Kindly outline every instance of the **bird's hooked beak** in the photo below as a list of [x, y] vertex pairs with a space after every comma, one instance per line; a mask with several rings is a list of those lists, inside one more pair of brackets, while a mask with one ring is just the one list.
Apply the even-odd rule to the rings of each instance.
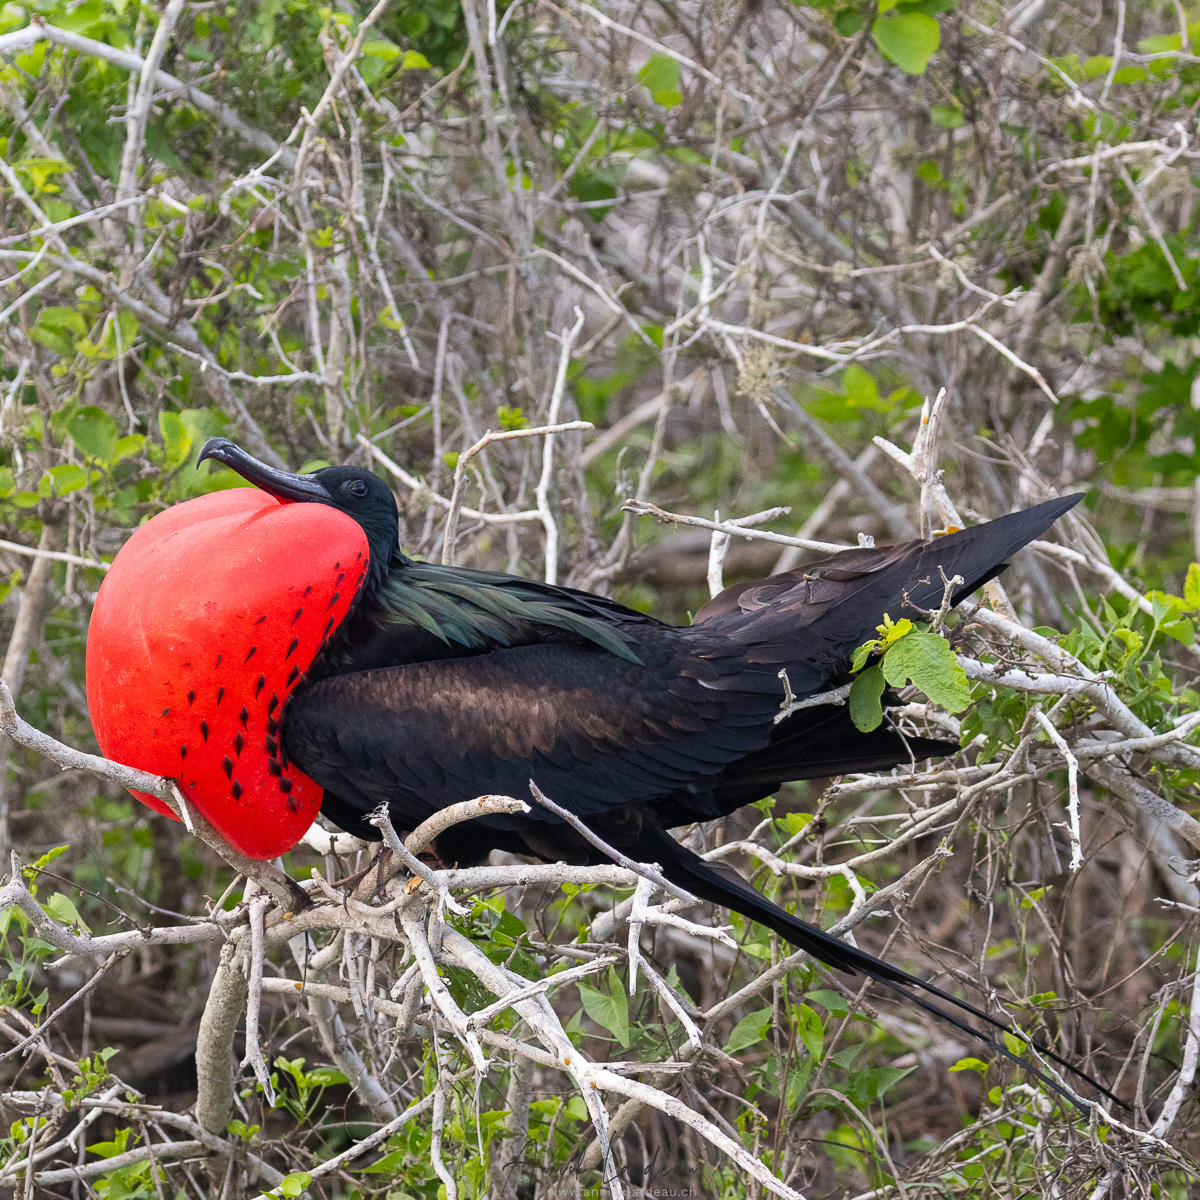
[[315, 475], [302, 475], [279, 470], [260, 462], [230, 440], [221, 437], [207, 439], [198, 456], [197, 465], [209, 459], [222, 463], [266, 493], [282, 501], [331, 503], [331, 496]]

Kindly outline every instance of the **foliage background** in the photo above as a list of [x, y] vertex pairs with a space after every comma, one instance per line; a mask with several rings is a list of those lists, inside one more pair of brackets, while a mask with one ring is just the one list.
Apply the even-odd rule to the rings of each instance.
[[[219, 432], [294, 470], [342, 460], [372, 465], [396, 485], [406, 549], [439, 558], [459, 457], [487, 431], [582, 418], [595, 430], [559, 436], [546, 474], [541, 437], [493, 445], [464, 469], [456, 561], [564, 579], [680, 622], [707, 597], [708, 531], [653, 523], [621, 508], [628, 497], [711, 518], [787, 506], [765, 528], [835, 542], [902, 539], [938, 526], [919, 487], [871, 438], [912, 443], [923, 401], [946, 389], [938, 442], [946, 487], [971, 522], [1075, 489], [1088, 493], [1070, 556], [1027, 552], [1008, 577], [1009, 596], [1026, 625], [1053, 628], [1156, 734], [1200, 705], [1188, 565], [1200, 555], [1200, 244], [1194, 224], [1200, 10], [1181, 1], [907, 0], [873, 3], [394, 0], [390, 3], [39, 1], [0, 6], [0, 446], [4, 675], [28, 721], [75, 746], [92, 747], [82, 669], [89, 609], [102, 571], [133, 527], [170, 503], [238, 481], [192, 465], [202, 439]], [[1033, 770], [846, 874], [755, 876], [760, 885], [828, 924], [945, 845], [954, 855], [859, 940], [950, 981], [979, 981], [1136, 1104], [1131, 1123], [1148, 1129], [1185, 1066], [1197, 890], [1182, 861], [1197, 852], [1083, 772], [1083, 871], [1066, 866], [1063, 763], [1043, 736]], [[885, 1015], [803, 966], [707, 1025], [705, 1055], [661, 1085], [726, 1129], [805, 1195], [1187, 1195], [1194, 1184], [1195, 1104], [1185, 1103], [1157, 1149], [1058, 1107], [908, 1010]], [[8, 1058], [0, 1187], [65, 1196], [237, 1195], [250, 1186], [243, 1156], [191, 1168], [154, 1165], [150, 1125], [106, 1111], [49, 1160], [88, 1162], [143, 1146], [130, 1165], [37, 1186], [19, 1164], [80, 1126], [67, 1105], [46, 1124], [23, 1099], [45, 1085], [105, 1088], [105, 1070], [169, 1113], [194, 1099], [196, 1028], [219, 951], [211, 946], [146, 949], [112, 964], [24, 1064]], [[202, 916], [233, 878], [219, 857], [110, 786], [11, 746], [0, 786], [0, 850], [41, 862], [38, 897], [57, 920], [104, 931]], [[429, 1161], [430, 1137], [441, 1137], [459, 1195], [570, 1195], [597, 1182], [584, 1110], [553, 1072], [504, 1069], [481, 1088], [458, 1082], [444, 1128], [414, 1120], [366, 1175], [358, 1165], [310, 1184], [326, 1196], [447, 1194]], [[278, 998], [264, 1019], [284, 1098], [273, 1110], [248, 1089], [233, 1135], [284, 1171], [307, 1171], [379, 1122], [329, 1061], [303, 1009]], [[954, 783], [906, 792], [879, 785], [789, 788], [770, 806], [695, 835], [754, 871], [751, 841], [816, 867], [887, 845], [904, 813], [945, 800]], [[493, 953], [544, 971], [549, 940], [594, 942], [613, 893], [527, 889], [478, 901], [470, 930]], [[567, 1029], [595, 1056], [659, 1061], [678, 1040], [679, 1025], [643, 991], [625, 1001], [623, 968], [559, 996]], [[631, 1189], [740, 1196], [753, 1186], [691, 1131], [649, 1108], [622, 1135], [619, 1154]], [[736, 920], [740, 951], [659, 929], [645, 947], [696, 1011], [708, 1012], [785, 951]], [[47, 948], [10, 912], [0, 1032], [17, 1042], [88, 977], [46, 967]], [[961, 727], [977, 765], [1013, 755], [1031, 719], [1030, 696], [981, 685]], [[347, 1016], [400, 1106], [433, 1087], [431, 1047]], [[1195, 765], [1125, 757], [1132, 775], [1185, 811], [1197, 804]], [[803, 553], [758, 539], [728, 547], [726, 581], [794, 565]], [[503, 1117], [509, 1096], [531, 1098], [526, 1165], [496, 1174], [519, 1129]], [[1072, 743], [1104, 726], [1103, 715], [1076, 699], [1053, 715]], [[1017, 655], [959, 631], [970, 654], [1009, 663]], [[583, 313], [553, 414], [562, 341]], [[301, 875], [319, 859], [299, 849], [287, 865]], [[549, 565], [546, 517], [559, 537]]]

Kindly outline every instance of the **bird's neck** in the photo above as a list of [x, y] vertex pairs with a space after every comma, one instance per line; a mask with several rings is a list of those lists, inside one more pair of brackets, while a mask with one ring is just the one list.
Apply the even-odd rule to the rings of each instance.
[[[377, 566], [378, 560], [372, 559], [363, 587], [355, 604], [310, 668], [307, 677], [312, 681], [337, 675], [399, 664], [404, 655], [398, 653], [395, 624], [388, 594], [389, 584], [395, 585], [413, 565], [413, 561], [396, 548], [388, 557], [380, 556], [383, 566]], [[419, 643], [422, 639], [409, 637], [411, 662], [424, 657], [441, 657]]]

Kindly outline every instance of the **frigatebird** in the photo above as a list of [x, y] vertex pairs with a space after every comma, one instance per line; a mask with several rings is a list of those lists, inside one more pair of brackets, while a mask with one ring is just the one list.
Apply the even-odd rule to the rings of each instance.
[[[668, 624], [597, 595], [504, 574], [416, 561], [399, 548], [396, 499], [380, 477], [354, 466], [332, 466], [302, 476], [268, 467], [223, 437], [204, 445], [198, 461], [216, 460], [280, 501], [330, 506], [358, 522], [370, 548], [366, 578], [356, 603], [285, 704], [280, 735], [283, 755], [324, 788], [322, 811], [334, 824], [367, 840], [380, 838], [368, 817], [385, 804], [397, 829], [408, 830], [448, 805], [488, 793], [530, 797], [530, 781], [612, 847], [639, 862], [655, 863], [675, 886], [761, 923], [835, 971], [862, 973], [1025, 1066], [1065, 1097], [1059, 1086], [943, 1006], [948, 1005], [1008, 1033], [1017, 1031], [972, 1005], [780, 909], [725, 865], [706, 861], [672, 837], [669, 829], [722, 817], [792, 781], [881, 769], [958, 751], [957, 743], [902, 735], [885, 724], [870, 733], [857, 729], [843, 704], [818, 704], [779, 720], [786, 687], [797, 701], [836, 689], [850, 678], [849, 658], [888, 616], [919, 615], [942, 604], [948, 579], [961, 578], [950, 599], [955, 605], [1000, 572], [1011, 557], [1082, 499], [1073, 495], [927, 541], [847, 550], [764, 580], [730, 586], [699, 610], [686, 628]], [[580, 865], [607, 861], [603, 853], [554, 813], [535, 802], [528, 814], [488, 815], [454, 826], [437, 840], [435, 855], [446, 864], [476, 864], [494, 849]], [[1039, 1047], [1056, 1062], [1109, 1093], [1054, 1052]]]

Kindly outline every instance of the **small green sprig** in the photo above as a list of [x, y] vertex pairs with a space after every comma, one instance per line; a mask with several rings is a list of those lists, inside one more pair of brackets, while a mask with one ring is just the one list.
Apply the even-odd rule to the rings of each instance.
[[[867, 733], [879, 727], [883, 717], [881, 699], [886, 686], [901, 687], [911, 682], [932, 701], [953, 714], [963, 711], [972, 702], [968, 680], [947, 640], [929, 628], [917, 626], [906, 618], [894, 623], [886, 613], [883, 623], [877, 627], [878, 636], [857, 648], [852, 658], [852, 673], [856, 674], [849, 697], [849, 713], [856, 727]], [[878, 658], [871, 666], [866, 665], [874, 657]]]

